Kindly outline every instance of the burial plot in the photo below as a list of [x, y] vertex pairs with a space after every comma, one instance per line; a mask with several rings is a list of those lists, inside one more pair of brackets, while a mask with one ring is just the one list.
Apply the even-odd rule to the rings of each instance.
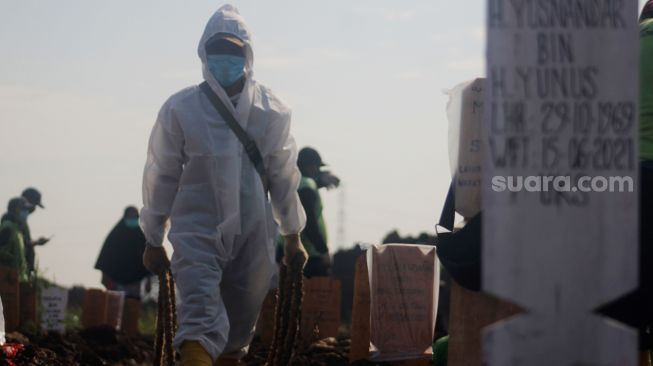
[[486, 100], [483, 147], [483, 285], [485, 291], [520, 304], [529, 312], [505, 323], [489, 327], [484, 335], [486, 363], [491, 365], [635, 365], [637, 337], [635, 332], [593, 314], [593, 309], [634, 289], [637, 284], [638, 201], [635, 183], [638, 179], [638, 115], [639, 81], [637, 0], [581, 0], [489, 0], [487, 8], [488, 35]]

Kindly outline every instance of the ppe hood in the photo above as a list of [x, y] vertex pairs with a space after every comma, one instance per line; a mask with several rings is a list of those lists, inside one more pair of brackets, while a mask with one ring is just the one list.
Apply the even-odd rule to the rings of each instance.
[[207, 60], [206, 45], [217, 36], [221, 34], [226, 34], [234, 36], [243, 41], [245, 49], [246, 64], [245, 67], [245, 74], [247, 79], [251, 79], [253, 72], [253, 54], [251, 44], [251, 35], [245, 21], [234, 6], [227, 4], [218, 9], [209, 20], [206, 26], [198, 47], [198, 54], [202, 62], [202, 70], [204, 79], [212, 86], [214, 90], [218, 88], [222, 89], [210, 72], [207, 66]]

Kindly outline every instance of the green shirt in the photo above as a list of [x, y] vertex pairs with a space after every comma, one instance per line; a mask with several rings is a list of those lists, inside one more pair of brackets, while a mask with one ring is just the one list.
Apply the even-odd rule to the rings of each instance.
[[641, 94], [640, 107], [640, 160], [653, 161], [653, 19], [648, 19], [640, 23], [641, 61], [640, 65], [641, 71], [641, 79], [640, 90]]
[[17, 268], [20, 282], [26, 282], [28, 279], [27, 265], [25, 257], [25, 253], [23, 235], [19, 226], [8, 220], [0, 224], [0, 265], [13, 268]]
[[302, 176], [298, 190], [301, 202], [305, 210], [307, 218], [306, 226], [301, 235], [302, 242], [310, 256], [318, 256], [328, 254], [327, 237], [327, 233], [326, 226], [323, 215], [323, 205], [316, 181], [311, 178]]

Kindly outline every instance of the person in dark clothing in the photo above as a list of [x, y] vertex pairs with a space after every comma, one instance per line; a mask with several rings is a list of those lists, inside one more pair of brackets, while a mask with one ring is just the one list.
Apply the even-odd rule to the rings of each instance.
[[130, 206], [125, 209], [123, 217], [112, 230], [105, 241], [95, 265], [96, 269], [102, 271], [102, 283], [109, 290], [125, 291], [127, 297], [140, 299], [141, 291], [141, 284], [143, 280], [149, 277], [149, 271], [144, 267], [142, 259], [145, 248], [146, 239], [139, 225], [139, 214], [136, 207]]
[[42, 195], [37, 189], [29, 187], [22, 192], [22, 196], [26, 201], [27, 205], [24, 209], [26, 212], [25, 217], [21, 225], [24, 240], [25, 250], [25, 254], [28, 272], [31, 274], [35, 271], [35, 247], [44, 245], [51, 240], [44, 237], [42, 237], [36, 240], [32, 240], [29, 226], [27, 222], [27, 217], [35, 211], [37, 206], [43, 209], [45, 207], [42, 203]]
[[325, 187], [329, 189], [337, 187], [340, 182], [338, 178], [327, 171], [322, 171], [324, 164], [320, 155], [315, 149], [308, 147], [301, 149], [298, 156], [298, 166], [302, 176], [298, 190], [299, 197], [307, 215], [306, 227], [302, 233], [302, 241], [309, 255], [304, 272], [306, 277], [329, 276], [330, 262], [326, 226], [323, 215], [323, 203], [318, 189]]

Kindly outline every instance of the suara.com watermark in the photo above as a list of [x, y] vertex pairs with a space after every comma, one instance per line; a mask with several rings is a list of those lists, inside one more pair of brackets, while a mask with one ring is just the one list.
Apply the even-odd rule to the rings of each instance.
[[524, 191], [531, 192], [547, 192], [551, 191], [560, 192], [633, 192], [634, 188], [634, 182], [633, 177], [627, 176], [584, 176], [573, 178], [570, 176], [494, 176], [491, 180], [492, 190], [496, 192], [520, 192]]

